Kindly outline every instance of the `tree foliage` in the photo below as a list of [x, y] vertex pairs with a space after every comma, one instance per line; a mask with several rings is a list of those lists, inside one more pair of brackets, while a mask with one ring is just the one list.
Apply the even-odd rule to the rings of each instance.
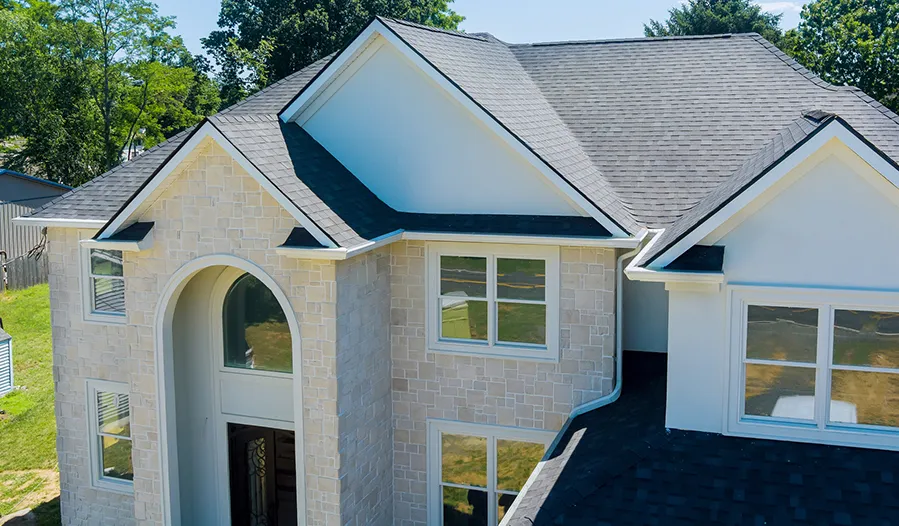
[[776, 44], [781, 40], [782, 32], [779, 26], [781, 15], [764, 12], [761, 7], [750, 0], [689, 0], [687, 3], [669, 10], [669, 19], [662, 22], [651, 19], [644, 27], [644, 34], [649, 37], [722, 34], [727, 33], [741, 33], [756, 32]]
[[0, 10], [0, 142], [12, 136], [22, 137], [24, 145], [2, 160], [4, 165], [68, 184], [80, 184], [120, 163], [123, 153], [139, 145], [152, 146], [218, 109], [218, 90], [209, 77], [210, 66], [205, 59], [191, 56], [180, 39], [169, 34], [173, 20], [158, 16], [155, 5], [143, 0], [66, 0], [58, 4], [39, 0], [24, 2], [5, 0], [9, 6]]
[[218, 22], [219, 29], [203, 40], [203, 45], [220, 69], [219, 78], [223, 105], [229, 105], [243, 98], [248, 94], [284, 77], [344, 46], [376, 15], [398, 18], [445, 29], [456, 29], [463, 18], [449, 8], [450, 0], [223, 0]]
[[801, 63], [827, 81], [839, 85], [844, 84], [856, 86], [894, 111], [899, 111], [899, 3], [895, 0], [816, 0], [804, 6], [798, 28], [787, 32], [785, 50], [792, 55]]

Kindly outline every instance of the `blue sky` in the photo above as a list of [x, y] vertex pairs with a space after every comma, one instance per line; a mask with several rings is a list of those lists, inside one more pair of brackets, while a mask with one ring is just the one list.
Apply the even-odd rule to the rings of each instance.
[[[455, 0], [452, 7], [467, 18], [461, 27], [468, 32], [487, 31], [508, 42], [517, 43], [547, 41], [617, 38], [642, 36], [643, 23], [651, 19], [666, 19], [668, 9], [679, 4], [678, 0]], [[203, 52], [199, 40], [215, 29], [221, 0], [156, 0], [161, 14], [176, 16], [178, 26], [175, 32], [182, 35], [188, 48], [195, 53]], [[768, 1], [760, 3], [765, 10], [785, 14], [781, 24], [785, 28], [792, 28], [798, 24], [802, 1]]]

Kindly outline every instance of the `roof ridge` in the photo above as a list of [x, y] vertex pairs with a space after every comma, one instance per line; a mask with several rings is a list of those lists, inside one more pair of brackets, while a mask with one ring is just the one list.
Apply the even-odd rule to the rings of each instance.
[[414, 28], [451, 36], [486, 42], [488, 38], [480, 35], [486, 34], [489, 35], [489, 33], [481, 33], [477, 34], [465, 33], [460, 31], [450, 30], [435, 27], [396, 18], [381, 16], [377, 16], [374, 18], [382, 22], [392, 22]]
[[645, 43], [675, 41], [687, 41], [721, 39], [727, 39], [737, 37], [750, 37], [758, 33], [721, 33], [723, 34], [701, 35], [681, 35], [658, 37], [632, 37], [601, 39], [592, 39], [578, 40], [535, 42], [529, 43], [507, 44], [511, 47], [541, 47], [571, 45], [594, 45], [624, 43]]
[[756, 41], [766, 49], [808, 80], [817, 86], [826, 89], [830, 91], [851, 93], [895, 123], [899, 126], [899, 115], [872, 97], [856, 86], [848, 85], [836, 85], [825, 80], [801, 64], [795, 59], [784, 52], [772, 43], [759, 34], [753, 34]]

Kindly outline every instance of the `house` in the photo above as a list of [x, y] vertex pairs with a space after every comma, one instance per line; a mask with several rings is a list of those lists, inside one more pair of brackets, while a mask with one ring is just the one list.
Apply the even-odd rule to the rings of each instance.
[[485, 34], [459, 34], [381, 18], [373, 20], [348, 46], [18, 220], [48, 228], [62, 514], [65, 523], [395, 525], [642, 523], [888, 523], [895, 509], [899, 413], [899, 353], [897, 345], [899, 214], [899, 117], [856, 89], [825, 84], [756, 34], [512, 45]]
[[12, 221], [15, 217], [27, 214], [69, 191], [71, 187], [48, 180], [30, 176], [14, 171], [6, 169], [0, 169], [0, 251], [5, 251], [8, 259], [12, 259], [26, 253], [35, 245], [40, 233], [39, 227], [14, 226]]

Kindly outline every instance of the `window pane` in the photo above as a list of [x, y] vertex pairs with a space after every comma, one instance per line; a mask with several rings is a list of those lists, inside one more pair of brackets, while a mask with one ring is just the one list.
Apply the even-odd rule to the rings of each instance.
[[545, 301], [545, 260], [509, 259], [497, 259], [497, 298], [512, 299]]
[[125, 394], [102, 392], [97, 392], [97, 406], [98, 428], [101, 433], [118, 435], [125, 437], [130, 437], [130, 419], [129, 396]]
[[292, 373], [292, 341], [285, 314], [277, 300], [267, 286], [250, 274], [245, 274], [234, 283], [225, 298], [223, 311], [225, 360], [225, 365], [230, 367]]
[[476, 257], [440, 256], [440, 295], [486, 298], [487, 294], [487, 259]]
[[90, 249], [91, 273], [96, 275], [113, 276], [123, 276], [122, 265], [122, 251], [95, 249]]
[[441, 337], [450, 338], [486, 341], [488, 333], [487, 324], [487, 316], [488, 310], [486, 301], [445, 299], [440, 299], [441, 313]]
[[841, 365], [867, 366], [899, 369], [899, 313], [860, 311], [836, 310], [834, 321], [834, 364]]
[[442, 481], [470, 486], [487, 487], [487, 439], [483, 437], [449, 434], [444, 433], [441, 437], [442, 457]]
[[497, 501], [498, 508], [497, 513], [497, 524], [501, 521], [513, 503], [517, 495], [511, 494], [497, 494], [498, 503]]
[[522, 304], [497, 302], [497, 308], [498, 340], [504, 342], [539, 344], [544, 345], [546, 341], [546, 305], [538, 304]]
[[804, 419], [812, 420], [815, 416], [815, 369], [772, 365], [746, 364], [745, 403], [745, 414], [751, 416], [767, 416], [779, 418]]
[[497, 440], [496, 446], [497, 468], [497, 489], [517, 492], [521, 490], [528, 478], [543, 456], [545, 448], [543, 444], [508, 440]]
[[93, 310], [98, 312], [117, 313], [125, 313], [124, 287], [124, 280], [116, 278], [92, 278], [93, 286]]
[[102, 450], [102, 476], [105, 477], [127, 480], [133, 480], [132, 453], [131, 440], [103, 436], [101, 438]]
[[899, 427], [899, 374], [856, 371], [833, 370], [832, 375], [830, 421], [840, 423], [853, 423], [882, 426]]
[[818, 310], [811, 308], [799, 308], [756, 306], [749, 306], [748, 311], [747, 343], [746, 358], [811, 363], [816, 363], [817, 347], [817, 332]]
[[443, 487], [443, 526], [487, 526], [487, 506], [488, 498], [486, 492], [461, 488]]

